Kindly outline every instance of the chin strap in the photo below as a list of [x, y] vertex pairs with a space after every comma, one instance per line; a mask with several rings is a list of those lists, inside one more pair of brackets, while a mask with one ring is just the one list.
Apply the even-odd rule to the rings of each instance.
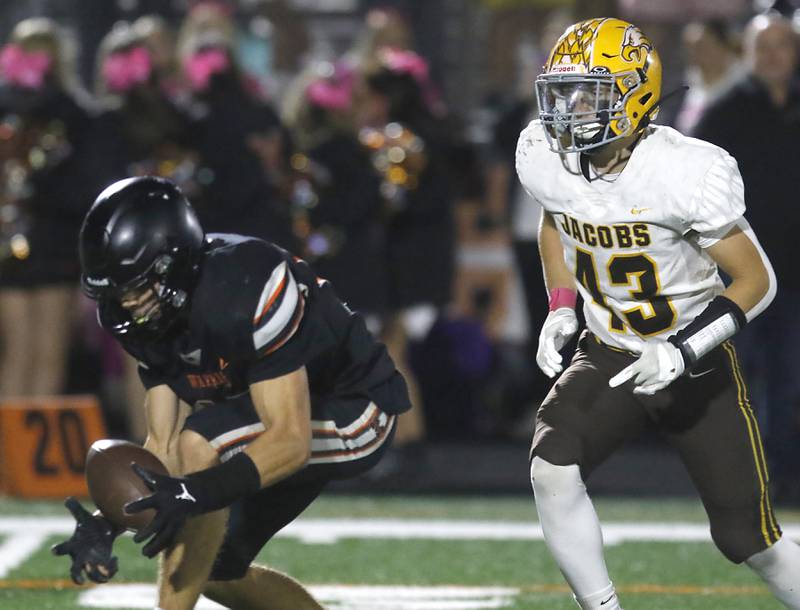
[[579, 159], [581, 172], [586, 180], [590, 182], [594, 179], [591, 177], [590, 166], [589, 156], [585, 153], [580, 153]]

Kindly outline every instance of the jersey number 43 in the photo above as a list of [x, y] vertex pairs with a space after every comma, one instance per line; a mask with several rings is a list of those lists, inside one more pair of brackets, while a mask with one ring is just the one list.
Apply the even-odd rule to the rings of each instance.
[[608, 311], [611, 317], [609, 327], [613, 332], [625, 333], [625, 322], [638, 335], [649, 336], [661, 333], [671, 328], [674, 324], [677, 316], [674, 308], [669, 299], [660, 293], [660, 285], [657, 266], [654, 260], [643, 253], [613, 255], [609, 261], [607, 268], [609, 283], [615, 286], [631, 286], [631, 300], [643, 304], [621, 312], [625, 320], [621, 319], [609, 306], [598, 282], [598, 273], [593, 254], [588, 251], [576, 248], [576, 278], [592, 296], [594, 302]]

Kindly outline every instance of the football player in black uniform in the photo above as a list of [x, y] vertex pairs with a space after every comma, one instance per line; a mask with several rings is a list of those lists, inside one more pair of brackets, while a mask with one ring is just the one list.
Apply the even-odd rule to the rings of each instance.
[[[157, 517], [134, 537], [149, 558], [165, 550], [159, 582], [159, 609], [172, 610], [192, 609], [201, 592], [227, 607], [314, 609], [321, 607], [300, 584], [280, 572], [250, 564], [262, 547], [278, 531], [300, 514], [332, 479], [355, 476], [376, 464], [391, 441], [397, 415], [410, 407], [405, 384], [382, 345], [369, 334], [361, 317], [344, 306], [326, 281], [316, 277], [307, 264], [269, 242], [239, 235], [204, 233], [189, 202], [175, 185], [160, 178], [142, 177], [116, 182], [100, 194], [84, 220], [80, 236], [83, 290], [98, 303], [99, 320], [139, 362], [141, 378], [148, 390], [145, 406], [148, 423], [147, 447], [163, 461], [173, 476], [161, 476], [133, 466], [154, 493], [127, 506], [129, 513], [154, 508]], [[111, 551], [115, 530], [101, 515], [90, 516], [73, 501], [70, 505], [78, 522], [74, 536], [53, 550], [73, 557], [73, 578], [105, 581], [117, 570]]]

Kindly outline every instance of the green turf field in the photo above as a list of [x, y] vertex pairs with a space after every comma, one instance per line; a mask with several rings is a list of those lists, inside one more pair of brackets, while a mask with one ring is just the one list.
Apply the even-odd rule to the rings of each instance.
[[[535, 511], [529, 498], [477, 498], [357, 497], [336, 495], [322, 498], [296, 523], [297, 527], [272, 541], [259, 560], [284, 570], [311, 586], [328, 608], [342, 610], [472, 610], [486, 608], [517, 610], [576, 610], [544, 543], [536, 537]], [[702, 508], [695, 502], [683, 500], [598, 500], [597, 507], [611, 542], [606, 556], [626, 610], [764, 610], [781, 608], [747, 569], [728, 564], [708, 541]], [[129, 537], [116, 544], [121, 567], [113, 586], [77, 588], [67, 581], [67, 561], [50, 555], [48, 546], [60, 539], [67, 513], [58, 503], [41, 502], [29, 503], [0, 498], [0, 610], [76, 610], [80, 608], [152, 608], [154, 563], [143, 558]], [[800, 532], [800, 512], [777, 511], [782, 524], [795, 536]], [[209, 602], [202, 602], [197, 610], [214, 608]]]

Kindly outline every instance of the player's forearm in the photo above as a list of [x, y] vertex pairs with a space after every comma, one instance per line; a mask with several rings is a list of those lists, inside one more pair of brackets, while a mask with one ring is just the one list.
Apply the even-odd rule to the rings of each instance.
[[764, 269], [762, 274], [756, 266], [748, 272], [734, 278], [725, 291], [711, 301], [706, 308], [688, 325], [669, 339], [681, 352], [686, 368], [690, 369], [699, 359], [720, 344], [734, 336], [744, 325], [766, 307], [772, 299], [775, 291], [771, 279], [775, 276]]
[[727, 235], [707, 250], [714, 262], [731, 278], [731, 282], [722, 294], [739, 306], [749, 320], [753, 319], [771, 304], [777, 290], [777, 283], [772, 265], [752, 229], [743, 217]]
[[268, 430], [256, 439], [245, 449], [245, 453], [250, 457], [258, 470], [262, 487], [272, 485], [298, 471], [307, 464], [311, 451], [311, 436], [310, 429], [300, 429], [296, 427], [292, 430]]
[[145, 402], [145, 409], [148, 433], [143, 446], [158, 457], [172, 475], [180, 473], [177, 445], [181, 426], [186, 414], [181, 414], [181, 406], [175, 394], [166, 386], [158, 386], [147, 391]]
[[266, 430], [246, 448], [245, 452], [251, 459], [258, 471], [262, 487], [273, 484], [294, 473], [307, 463], [311, 452], [311, 406], [307, 374], [304, 367], [281, 377], [254, 383], [250, 389], [255, 409]]
[[752, 276], [744, 277], [733, 280], [722, 294], [739, 306], [749, 319], [751, 319], [750, 313], [754, 311], [759, 305], [765, 306], [769, 304], [764, 302], [765, 298], [768, 298], [770, 302], [774, 296], [774, 289], [767, 274], [763, 273]]
[[703, 357], [719, 345], [732, 337], [749, 321], [765, 309], [775, 294], [774, 271], [746, 221], [742, 220], [723, 238], [707, 249], [708, 254], [732, 280], [723, 293], [710, 301], [705, 309], [690, 323], [669, 339], [681, 352], [685, 366], [688, 370]]
[[539, 232], [539, 249], [547, 291], [562, 288], [575, 289], [575, 279], [564, 260], [564, 251], [560, 236], [551, 215], [545, 212], [542, 216]]
[[775, 294], [774, 274], [768, 261], [765, 257], [762, 265], [751, 259], [751, 264], [743, 266], [733, 266], [732, 281], [722, 293], [710, 302], [706, 308], [687, 326], [670, 338], [670, 342], [680, 349], [686, 368], [690, 369], [699, 359], [723, 342], [735, 335], [747, 322], [751, 320], [768, 306]]
[[744, 313], [748, 322], [760, 314], [771, 302], [776, 294], [777, 284], [774, 271], [767, 256], [749, 225], [743, 220], [724, 238], [707, 250], [709, 254], [722, 270], [733, 280], [722, 294], [735, 303]]
[[758, 253], [758, 260], [752, 263], [746, 273], [730, 274], [733, 280], [722, 294], [737, 304], [745, 314], [748, 322], [760, 314], [773, 300], [777, 291], [777, 283], [774, 271], [770, 262], [750, 230], [751, 242]]
[[266, 430], [243, 451], [222, 463], [212, 467], [189, 474], [184, 478], [186, 490], [193, 498], [198, 513], [211, 512], [228, 506], [237, 500], [257, 492], [261, 488], [275, 483], [295, 473], [307, 463], [310, 455], [311, 436], [309, 419], [304, 426], [295, 426], [288, 422], [282, 422], [274, 426], [268, 426]]
[[173, 443], [166, 443], [162, 444], [155, 441], [149, 435], [144, 442], [143, 447], [155, 455], [165, 466], [170, 474], [177, 475], [181, 473], [180, 464], [177, 449], [177, 442]]

